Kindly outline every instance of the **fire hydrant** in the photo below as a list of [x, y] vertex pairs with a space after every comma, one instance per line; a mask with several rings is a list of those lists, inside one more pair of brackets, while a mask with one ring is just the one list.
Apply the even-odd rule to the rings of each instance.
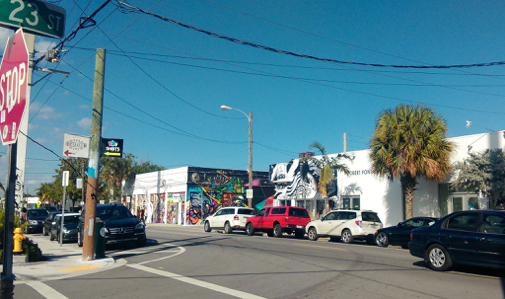
[[23, 235], [23, 230], [20, 228], [16, 228], [14, 231], [14, 237], [13, 235], [14, 243], [14, 248], [13, 253], [21, 253], [23, 252], [22, 245], [22, 241], [27, 238], [24, 236]]

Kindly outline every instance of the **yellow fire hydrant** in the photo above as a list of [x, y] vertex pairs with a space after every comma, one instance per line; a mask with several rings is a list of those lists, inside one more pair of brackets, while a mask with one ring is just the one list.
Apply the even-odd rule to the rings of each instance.
[[13, 235], [14, 243], [14, 248], [13, 253], [21, 253], [23, 252], [22, 245], [22, 241], [27, 238], [24, 236], [23, 235], [23, 230], [20, 228], [16, 228], [14, 231], [14, 237]]

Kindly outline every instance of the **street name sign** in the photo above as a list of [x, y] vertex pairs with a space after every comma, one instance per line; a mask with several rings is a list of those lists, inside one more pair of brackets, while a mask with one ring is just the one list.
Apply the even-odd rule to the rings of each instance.
[[90, 136], [84, 136], [66, 133], [64, 135], [64, 140], [63, 153], [66, 157], [83, 158], [89, 158], [89, 154]]
[[0, 0], [0, 24], [12, 28], [22, 28], [27, 32], [56, 38], [60, 38], [64, 37], [66, 12], [63, 8], [50, 3], [36, 0]]
[[101, 157], [115, 157], [122, 158], [123, 146], [123, 139], [118, 139], [102, 138], [101, 141]]
[[18, 137], [19, 127], [26, 108], [26, 99], [28, 83], [29, 59], [29, 54], [26, 43], [24, 38], [22, 28], [16, 31], [15, 35], [10, 37], [7, 42], [0, 66], [0, 133], [3, 145], [11, 144], [16, 142]]

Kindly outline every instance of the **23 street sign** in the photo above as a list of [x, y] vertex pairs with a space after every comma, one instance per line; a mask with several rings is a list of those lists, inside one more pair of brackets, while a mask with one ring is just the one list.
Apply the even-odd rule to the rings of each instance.
[[62, 38], [64, 34], [66, 13], [63, 8], [46, 2], [35, 0], [0, 0], [0, 24], [7, 25], [8, 27], [23, 28], [26, 32], [30, 32], [41, 35], [58, 38]]

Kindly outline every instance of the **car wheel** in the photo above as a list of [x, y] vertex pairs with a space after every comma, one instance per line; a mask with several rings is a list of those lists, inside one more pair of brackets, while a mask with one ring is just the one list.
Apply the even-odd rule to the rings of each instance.
[[309, 240], [313, 241], [317, 241], [318, 237], [316, 229], [313, 227], [311, 227], [308, 232], [308, 236]]
[[250, 236], [254, 235], [254, 228], [252, 224], [253, 223], [248, 223], [246, 227], [246, 232], [248, 236]]
[[351, 243], [353, 241], [353, 237], [351, 231], [349, 229], [345, 229], [342, 233], [341, 238], [342, 242], [345, 243]]
[[273, 231], [269, 230], [271, 231], [267, 231], [267, 236], [269, 237], [273, 237], [274, 236]]
[[388, 247], [389, 243], [387, 234], [384, 232], [379, 232], [376, 237], [376, 244], [380, 247]]
[[83, 240], [82, 235], [80, 231], [78, 231], [78, 237], [77, 244], [78, 242], [78, 247], [82, 247], [83, 245]]
[[273, 236], [277, 238], [281, 237], [282, 235], [282, 228], [280, 224], [275, 224], [273, 230]]
[[212, 231], [212, 227], [211, 229], [209, 221], [206, 221], [204, 225], [204, 231], [206, 232], [210, 232]]
[[442, 246], [438, 244], [432, 244], [428, 249], [426, 255], [426, 261], [432, 270], [443, 271], [450, 269], [452, 266], [452, 260], [446, 249]]
[[43, 236], [47, 236], [48, 235], [47, 231], [45, 227], [43, 227]]
[[226, 222], [224, 228], [224, 233], [229, 234], [231, 234], [233, 230], [229, 222]]

